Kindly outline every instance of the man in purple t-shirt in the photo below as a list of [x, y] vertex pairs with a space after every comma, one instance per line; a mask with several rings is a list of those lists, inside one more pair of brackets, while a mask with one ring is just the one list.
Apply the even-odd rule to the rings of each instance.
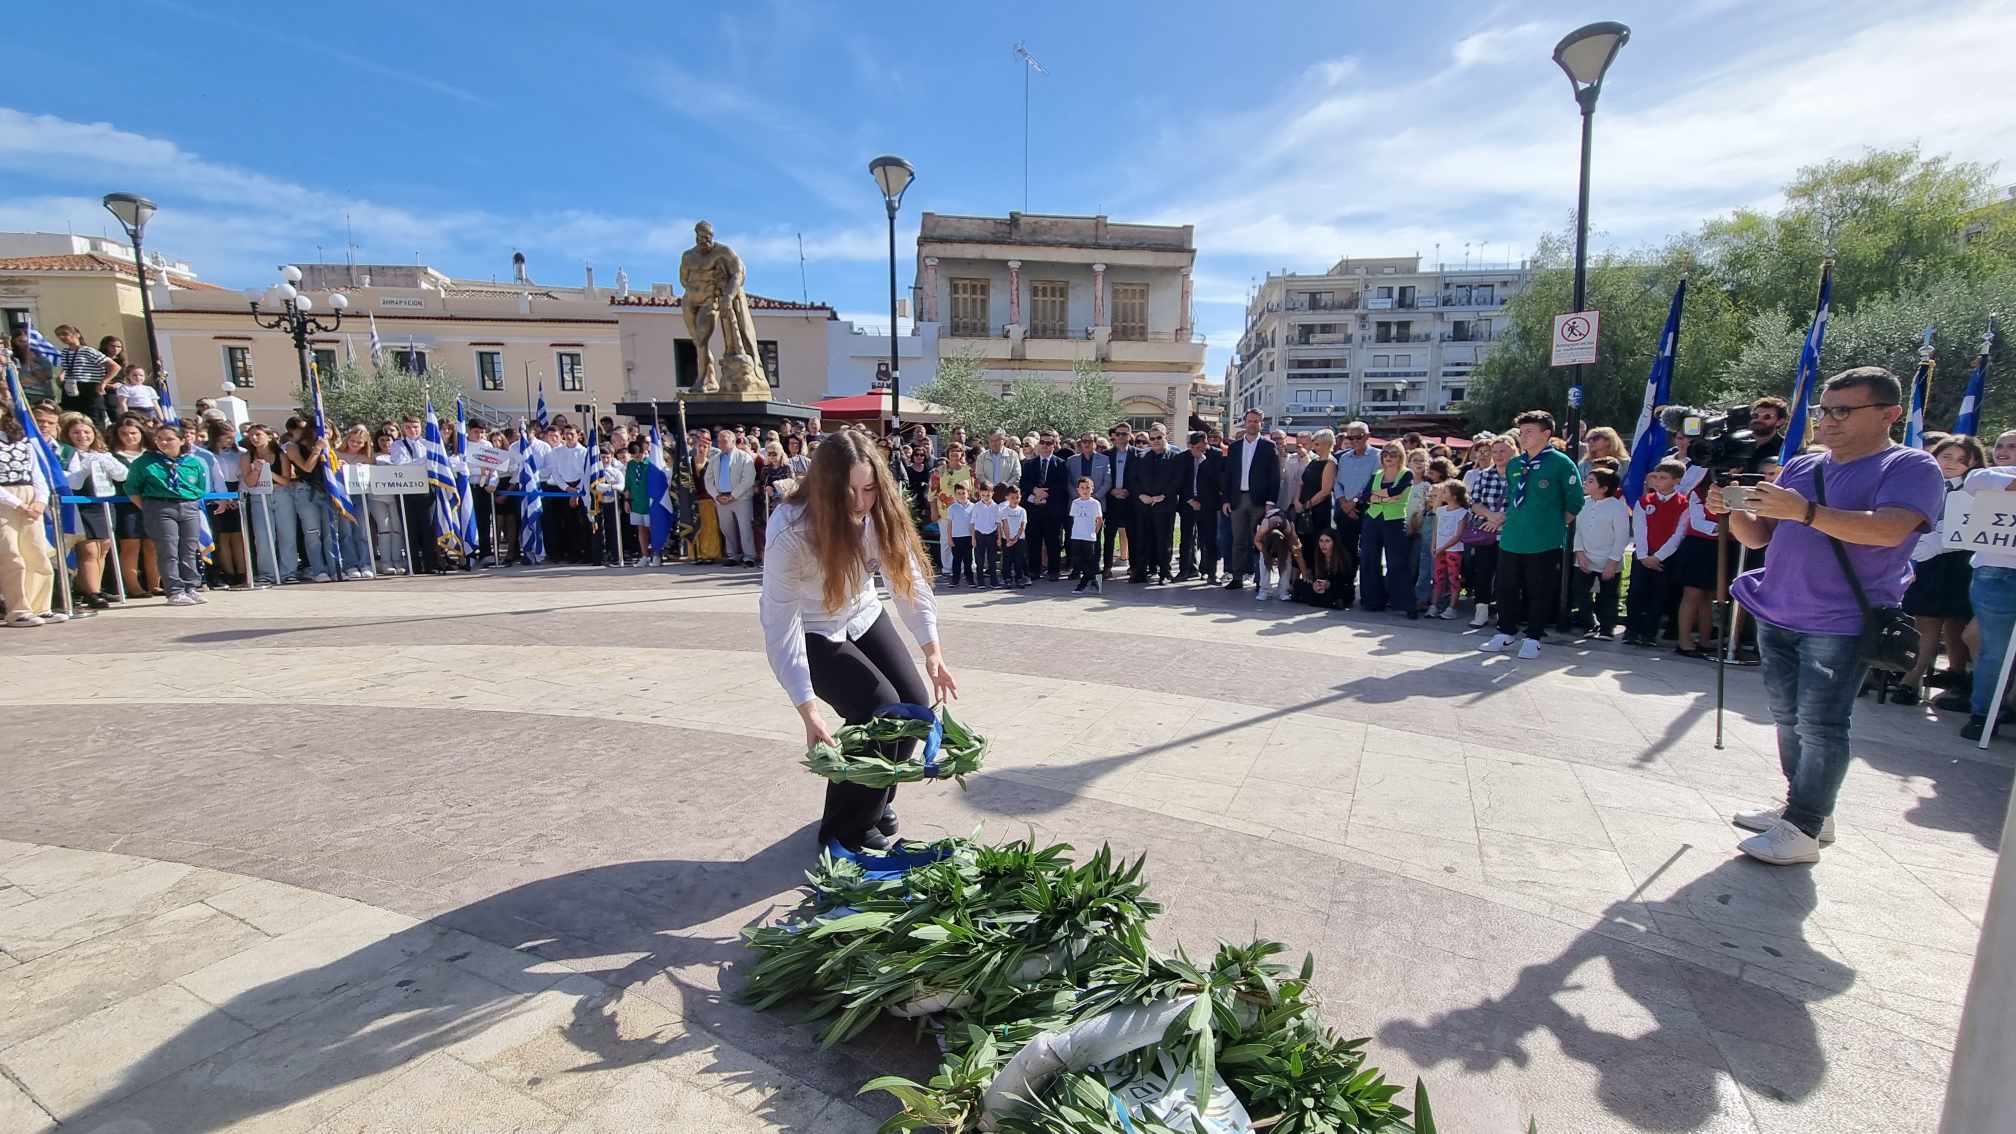
[[[1731, 596], [1757, 619], [1764, 683], [1777, 730], [1780, 763], [1788, 785], [1785, 805], [1735, 815], [1737, 826], [1760, 832], [1738, 844], [1744, 854], [1779, 865], [1818, 861], [1820, 843], [1833, 841], [1833, 807], [1849, 761], [1849, 723], [1866, 668], [1858, 658], [1863, 615], [1830, 540], [1839, 540], [1872, 606], [1896, 606], [1910, 579], [1909, 557], [1917, 534], [1930, 529], [1944, 504], [1944, 477], [1931, 454], [1893, 443], [1890, 430], [1902, 415], [1902, 390], [1896, 376], [1879, 367], [1858, 367], [1832, 376], [1823, 388], [1812, 439], [1827, 452], [1801, 454], [1788, 461], [1776, 483], [1755, 486], [1745, 511], [1729, 513], [1720, 487], [1710, 489], [1706, 503], [1710, 513], [1731, 515], [1733, 535], [1750, 548], [1770, 547], [1767, 566], [1744, 574], [1731, 586]], [[1816, 502], [1815, 479], [1824, 477], [1826, 505]]]

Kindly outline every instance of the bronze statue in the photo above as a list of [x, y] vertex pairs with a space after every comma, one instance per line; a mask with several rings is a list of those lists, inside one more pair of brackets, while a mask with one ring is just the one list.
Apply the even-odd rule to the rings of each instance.
[[[747, 278], [742, 260], [727, 246], [715, 241], [711, 223], [702, 220], [695, 226], [696, 244], [682, 255], [678, 278], [682, 287], [681, 310], [696, 350], [699, 366], [698, 392], [769, 398], [771, 389], [758, 352], [755, 326], [744, 286]], [[711, 344], [716, 324], [721, 328], [723, 348], [718, 363]]]

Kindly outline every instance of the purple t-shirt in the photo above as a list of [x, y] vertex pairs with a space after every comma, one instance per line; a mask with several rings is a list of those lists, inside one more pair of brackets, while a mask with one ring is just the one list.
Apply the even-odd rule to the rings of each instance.
[[[1797, 521], [1778, 521], [1773, 533], [1766, 566], [1745, 573], [1731, 585], [1731, 596], [1760, 621], [1802, 633], [1857, 636], [1864, 622], [1853, 592], [1825, 535]], [[1928, 531], [1937, 522], [1944, 505], [1944, 478], [1936, 460], [1926, 451], [1894, 444], [1885, 450], [1842, 464], [1827, 454], [1803, 454], [1786, 465], [1777, 483], [1813, 501], [1815, 470], [1825, 468], [1827, 507], [1871, 511], [1889, 507], [1907, 508], [1924, 518], [1917, 531]], [[1910, 554], [1917, 541], [1908, 535], [1894, 547], [1875, 547], [1843, 541], [1848, 557], [1872, 606], [1897, 606], [1910, 580]]]

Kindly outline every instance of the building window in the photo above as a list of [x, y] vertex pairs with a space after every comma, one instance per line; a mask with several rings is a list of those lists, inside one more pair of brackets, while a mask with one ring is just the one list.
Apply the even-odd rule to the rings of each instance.
[[563, 391], [578, 392], [584, 390], [584, 371], [581, 354], [577, 352], [557, 352], [556, 357], [556, 367], [559, 383], [559, 389]]
[[1001, 396], [1005, 398], [1013, 396], [1013, 387], [1011, 383], [1003, 382], [1001, 385]]
[[1374, 355], [1370, 364], [1376, 368], [1391, 367], [1391, 355]]
[[338, 365], [337, 360], [337, 352], [332, 348], [314, 348], [312, 352], [312, 360], [318, 379], [326, 379], [335, 373]]
[[989, 333], [990, 280], [982, 278], [953, 278], [951, 282], [952, 335], [962, 337], [987, 337]]
[[1411, 354], [1397, 354], [1393, 356], [1395, 367], [1407, 367], [1412, 365], [1411, 358]]
[[1113, 339], [1142, 340], [1147, 337], [1148, 284], [1144, 283], [1117, 283], [1113, 285], [1114, 309], [1112, 327]]
[[397, 369], [412, 374], [425, 374], [428, 364], [428, 352], [416, 349], [399, 348], [391, 351], [393, 366]]
[[1446, 397], [1449, 402], [1458, 403], [1465, 401], [1465, 387], [1459, 386], [1451, 386], [1445, 388]]
[[1331, 402], [1332, 392], [1326, 388], [1310, 392], [1308, 399], [1309, 404], [1326, 405]]
[[764, 368], [769, 386], [774, 389], [779, 387], [781, 382], [779, 346], [775, 340], [758, 340], [759, 357]]
[[476, 367], [480, 391], [503, 391], [504, 385], [502, 351], [480, 350], [476, 352]]
[[248, 347], [229, 346], [225, 348], [226, 374], [232, 384], [239, 387], [250, 387], [254, 385], [254, 373]]
[[1068, 332], [1068, 283], [1064, 281], [1032, 281], [1030, 336], [1042, 338], [1065, 338]]

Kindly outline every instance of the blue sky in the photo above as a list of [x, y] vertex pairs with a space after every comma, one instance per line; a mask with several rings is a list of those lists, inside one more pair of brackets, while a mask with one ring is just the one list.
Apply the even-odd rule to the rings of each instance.
[[30, 4], [9, 19], [15, 64], [45, 44], [62, 77], [0, 85], [0, 229], [101, 231], [104, 191], [139, 191], [161, 204], [149, 242], [223, 285], [265, 284], [278, 262], [342, 258], [347, 212], [361, 261], [426, 262], [457, 276], [508, 275], [511, 250], [525, 250], [535, 278], [574, 284], [591, 261], [605, 286], [622, 265], [636, 287], [671, 277], [694, 220], [705, 216], [751, 263], [752, 290], [791, 299], [801, 294], [797, 236], [803, 234], [809, 296], [870, 320], [886, 307], [886, 231], [867, 159], [897, 151], [919, 168], [898, 229], [904, 286], [919, 212], [1000, 214], [1023, 207], [1023, 76], [1011, 45], [1023, 40], [1048, 71], [1032, 80], [1030, 210], [1197, 225], [1197, 326], [1209, 335], [1214, 379], [1237, 335], [1247, 281], [1269, 270], [1321, 271], [1341, 255], [1419, 254], [1446, 260], [1522, 258], [1543, 230], [1567, 223], [1575, 189], [1576, 109], [1548, 52], [1561, 33], [1595, 18], [1621, 19], [1634, 29], [1602, 97], [1592, 213], [1599, 243], [1642, 244], [1736, 206], [1765, 205], [1800, 164], [1918, 140], [1930, 151], [1993, 163], [2016, 154], [2016, 100], [1997, 45], [2016, 41], [2016, 5], [1978, 2], [1609, 4], [1085, 3], [840, 5], [753, 0], [746, 5], [344, 3], [281, 25], [272, 6], [198, 0], [75, 0]]

